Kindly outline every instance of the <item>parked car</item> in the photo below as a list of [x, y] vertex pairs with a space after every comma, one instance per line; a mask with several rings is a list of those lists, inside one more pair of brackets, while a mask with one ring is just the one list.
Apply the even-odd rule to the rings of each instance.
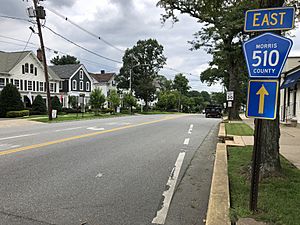
[[220, 118], [222, 117], [222, 107], [219, 105], [207, 105], [207, 107], [205, 109], [205, 117], [207, 118], [211, 117]]

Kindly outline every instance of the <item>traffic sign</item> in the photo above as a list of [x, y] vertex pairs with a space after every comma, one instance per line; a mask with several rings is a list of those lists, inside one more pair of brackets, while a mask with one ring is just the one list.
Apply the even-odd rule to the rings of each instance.
[[227, 93], [226, 97], [227, 101], [233, 101], [234, 99], [234, 91], [227, 91]]
[[271, 33], [265, 33], [248, 41], [243, 44], [243, 48], [248, 70], [249, 76], [251, 78], [265, 78], [274, 79], [279, 77], [283, 68], [293, 43], [290, 39]]
[[248, 92], [247, 107], [246, 116], [261, 119], [268, 119], [273, 120], [276, 118], [278, 91], [279, 82], [276, 80], [250, 80], [248, 86]]
[[249, 10], [246, 12], [244, 30], [246, 32], [260, 31], [277, 30], [287, 30], [292, 29], [294, 28], [295, 12], [295, 8], [293, 7], [282, 7], [280, 8], [273, 8], [261, 9]]

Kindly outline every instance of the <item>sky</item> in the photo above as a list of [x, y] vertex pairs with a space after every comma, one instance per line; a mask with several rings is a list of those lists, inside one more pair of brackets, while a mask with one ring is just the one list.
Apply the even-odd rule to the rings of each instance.
[[[164, 24], [161, 23], [161, 14], [165, 12], [163, 9], [156, 7], [157, 0], [91, 0], [85, 1], [81, 0], [48, 0], [40, 3], [46, 8], [46, 19], [43, 23], [56, 32], [70, 40], [102, 56], [121, 62], [125, 49], [133, 47], [138, 40], [145, 40], [151, 38], [156, 39], [164, 48], [164, 54], [167, 58], [167, 67], [159, 72], [164, 75], [169, 79], [173, 79], [177, 71], [182, 71], [189, 80], [189, 84], [193, 90], [214, 92], [215, 91], [222, 91], [222, 86], [217, 84], [210, 87], [200, 82], [199, 76], [201, 72], [208, 68], [208, 64], [212, 57], [203, 50], [190, 51], [191, 45], [187, 42], [193, 40], [193, 34], [201, 29], [201, 24], [197, 23], [197, 20], [187, 15], [179, 15], [179, 23], [172, 24], [170, 21]], [[45, 45], [47, 48], [46, 52], [48, 60], [58, 55], [69, 54], [77, 57], [85, 66], [89, 72], [98, 72], [101, 70], [118, 73], [122, 64], [104, 59], [75, 46], [44, 28], [43, 33]], [[36, 51], [39, 42], [38, 35], [32, 33], [29, 27], [34, 25], [26, 21], [0, 18], [0, 51], [16, 51], [29, 50]], [[1, 6], [0, 11], [0, 15], [4, 15], [22, 18], [28, 18], [26, 9], [33, 5], [32, 0], [0, 0]], [[300, 31], [297, 29], [291, 33], [294, 44], [290, 56], [300, 56]], [[91, 35], [83, 31], [57, 15], [58, 14], [68, 18], [68, 19], [104, 40], [104, 42]], [[25, 42], [10, 39], [9, 38], [19, 39]], [[29, 39], [29, 45], [25, 45]], [[37, 31], [37, 27], [33, 28]]]

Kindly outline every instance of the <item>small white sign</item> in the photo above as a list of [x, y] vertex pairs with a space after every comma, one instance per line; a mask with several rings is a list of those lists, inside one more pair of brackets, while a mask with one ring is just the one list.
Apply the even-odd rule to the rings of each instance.
[[227, 101], [233, 101], [234, 99], [234, 92], [232, 91], [227, 91]]
[[232, 101], [228, 101], [228, 108], [231, 108], [232, 106]]
[[57, 118], [57, 110], [52, 110], [52, 118]]

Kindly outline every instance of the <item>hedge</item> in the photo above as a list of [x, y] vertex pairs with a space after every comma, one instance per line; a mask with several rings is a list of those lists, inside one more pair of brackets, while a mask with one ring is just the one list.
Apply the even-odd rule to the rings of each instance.
[[20, 111], [9, 111], [6, 113], [6, 117], [12, 118], [16, 117], [20, 117], [29, 116], [29, 110], [22, 110]]

